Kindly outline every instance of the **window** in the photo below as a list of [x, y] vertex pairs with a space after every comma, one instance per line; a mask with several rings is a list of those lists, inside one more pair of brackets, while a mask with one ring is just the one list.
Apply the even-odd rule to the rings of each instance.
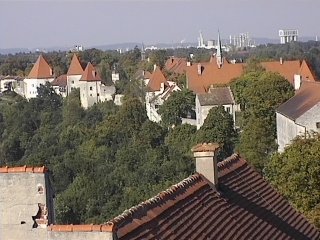
[[158, 109], [159, 107], [160, 106], [156, 104], [155, 107], [155, 109]]
[[97, 96], [99, 96], [99, 93], [97, 93]]
[[320, 126], [320, 122], [316, 122], [316, 126], [319, 130]]
[[93, 89], [91, 85], [90, 90], [91, 92]]
[[226, 112], [230, 113], [230, 107], [227, 107], [225, 108]]
[[74, 80], [73, 79], [71, 83], [74, 84]]
[[89, 95], [92, 97], [92, 94]]
[[43, 194], [44, 193], [44, 189], [42, 185], [38, 185], [37, 188], [38, 195], [39, 194]]
[[32, 87], [34, 87], [34, 84], [32, 84]]

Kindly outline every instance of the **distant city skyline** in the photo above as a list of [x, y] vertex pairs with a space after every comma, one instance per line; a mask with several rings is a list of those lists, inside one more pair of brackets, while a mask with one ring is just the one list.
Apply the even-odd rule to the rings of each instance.
[[19, 48], [70, 47], [76, 45], [82, 45], [86, 47], [129, 42], [143, 42], [147, 45], [161, 43], [176, 43], [181, 41], [196, 42], [201, 30], [206, 40], [217, 38], [218, 28], [223, 39], [228, 39], [230, 35], [236, 35], [247, 31], [253, 39], [262, 37], [278, 39], [278, 29], [298, 29], [300, 36], [315, 37], [320, 34], [320, 30], [317, 25], [316, 17], [320, 8], [320, 0], [220, 0], [167, 0], [163, 1], [155, 0], [143, 1], [139, 0], [97, 1], [64, 1], [60, 0], [56, 1], [44, 0], [40, 1], [6, 1], [0, 0], [0, 30], [1, 34], [0, 43], [0, 49], [9, 48]]

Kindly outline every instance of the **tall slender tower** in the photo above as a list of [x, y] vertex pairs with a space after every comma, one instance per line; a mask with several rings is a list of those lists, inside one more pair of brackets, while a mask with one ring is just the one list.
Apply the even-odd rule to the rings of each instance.
[[223, 64], [222, 48], [221, 45], [220, 33], [218, 29], [218, 35], [217, 46], [216, 59], [218, 67], [219, 68], [221, 68]]
[[200, 35], [198, 41], [198, 48], [202, 48], [206, 45], [204, 45], [204, 41], [201, 30], [199, 33]]
[[145, 53], [145, 48], [144, 43], [142, 43], [141, 54], [141, 61], [145, 61], [145, 56], [146, 58]]

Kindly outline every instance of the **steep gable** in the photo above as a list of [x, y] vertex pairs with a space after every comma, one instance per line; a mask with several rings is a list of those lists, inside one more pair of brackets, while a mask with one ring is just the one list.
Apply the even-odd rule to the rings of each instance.
[[30, 72], [28, 76], [29, 79], [40, 79], [51, 78], [53, 77], [53, 73], [52, 69], [42, 55], [40, 55], [37, 60]]
[[85, 70], [81, 77], [80, 81], [101, 81], [101, 79], [99, 75], [96, 71], [92, 64], [89, 62], [87, 65]]
[[152, 74], [151, 73], [150, 79], [148, 83], [147, 88], [151, 91], [159, 91], [161, 87], [161, 84], [168, 85], [167, 81], [165, 77], [159, 67], [156, 67], [156, 68]]
[[83, 73], [84, 72], [79, 60], [77, 56], [75, 55], [77, 54], [74, 54], [71, 61], [67, 74], [68, 75], [82, 75]]

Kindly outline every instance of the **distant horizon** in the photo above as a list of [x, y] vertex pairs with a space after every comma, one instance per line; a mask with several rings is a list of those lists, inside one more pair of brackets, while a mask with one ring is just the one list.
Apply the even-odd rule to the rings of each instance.
[[31, 49], [40, 48], [71, 47], [75, 45], [82, 45], [86, 47], [106, 45], [113, 45], [121, 43], [144, 43], [148, 45], [178, 43], [182, 41], [196, 43], [201, 30], [205, 40], [217, 38], [219, 28], [223, 39], [228, 39], [230, 35], [236, 35], [248, 31], [252, 39], [259, 38], [278, 39], [278, 29], [298, 29], [299, 37], [304, 36], [315, 39], [320, 33], [316, 22], [311, 16], [316, 16], [320, 7], [319, 0], [236, 0], [167, 0], [163, 1], [155, 0], [125, 0], [115, 1], [105, 0], [85, 1], [69, 0], [65, 1], [41, 0], [33, 1], [25, 0], [15, 1], [1, 0], [0, 5], [2, 12], [0, 16], [0, 30], [3, 34], [0, 40], [0, 49], [11, 49], [20, 48]]

